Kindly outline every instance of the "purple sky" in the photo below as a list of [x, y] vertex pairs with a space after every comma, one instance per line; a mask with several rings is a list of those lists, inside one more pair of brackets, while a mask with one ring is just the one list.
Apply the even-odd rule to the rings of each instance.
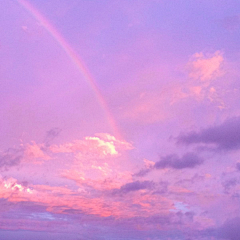
[[234, 0], [61, 0], [2, 0], [0, 11], [0, 213], [0, 240], [40, 240], [44, 239], [55, 240], [67, 239], [76, 240], [240, 240], [240, 81], [240, 0]]

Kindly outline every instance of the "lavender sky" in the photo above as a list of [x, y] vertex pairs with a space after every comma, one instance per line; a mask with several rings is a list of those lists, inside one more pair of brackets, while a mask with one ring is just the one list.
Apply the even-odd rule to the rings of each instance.
[[240, 0], [49, 0], [2, 0], [0, 4], [0, 211], [0, 240], [66, 240], [225, 240], [240, 240], [240, 235], [240, 69]]

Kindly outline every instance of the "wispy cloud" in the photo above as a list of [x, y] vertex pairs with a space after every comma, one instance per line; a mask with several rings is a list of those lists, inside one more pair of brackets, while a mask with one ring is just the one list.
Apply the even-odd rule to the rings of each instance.
[[222, 75], [222, 70], [221, 68], [224, 60], [223, 55], [221, 51], [216, 51], [214, 54], [210, 55], [206, 55], [202, 52], [198, 53], [195, 53], [192, 58], [188, 64], [189, 70], [189, 77], [196, 80], [207, 81], [212, 80]]
[[23, 157], [23, 149], [21, 148], [18, 149], [14, 148], [10, 148], [7, 150], [0, 154], [0, 169], [8, 170], [9, 168], [14, 166], [19, 165]]
[[59, 128], [53, 128], [48, 131], [47, 132], [45, 137], [45, 141], [44, 141], [46, 146], [48, 146], [55, 138], [59, 136], [59, 135], [62, 130]]
[[48, 160], [52, 158], [44, 151], [46, 150], [44, 146], [44, 144], [36, 144], [33, 140], [31, 143], [23, 144], [25, 145], [21, 144], [19, 147], [14, 148], [10, 148], [4, 152], [0, 153], [0, 169], [4, 170], [8, 170], [12, 167], [17, 166], [24, 162], [30, 162], [35, 164], [39, 164], [46, 160]]

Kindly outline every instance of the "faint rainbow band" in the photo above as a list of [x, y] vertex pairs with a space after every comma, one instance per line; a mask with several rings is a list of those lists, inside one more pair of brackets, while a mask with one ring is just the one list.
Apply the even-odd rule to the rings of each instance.
[[121, 135], [114, 118], [111, 113], [105, 100], [97, 86], [93, 78], [89, 72], [85, 65], [81, 59], [72, 48], [64, 38], [54, 27], [39, 11], [28, 2], [25, 0], [15, 0], [26, 10], [38, 21], [39, 21], [44, 28], [56, 41], [59, 45], [65, 52], [67, 55], [72, 61], [77, 68], [80, 73], [81, 73], [88, 84], [93, 91], [99, 104], [103, 110], [106, 116], [108, 123], [109, 123], [114, 135], [118, 138], [121, 138]]

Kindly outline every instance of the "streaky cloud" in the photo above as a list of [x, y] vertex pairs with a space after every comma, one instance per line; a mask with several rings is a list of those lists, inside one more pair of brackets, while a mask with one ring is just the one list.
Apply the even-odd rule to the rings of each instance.
[[194, 131], [184, 134], [180, 134], [177, 138], [177, 143], [182, 144], [188, 145], [195, 144], [205, 144], [210, 145], [214, 144], [217, 151], [218, 150], [226, 150], [224, 151], [232, 150], [236, 150], [240, 148], [240, 116], [239, 116], [227, 120], [220, 125], [218, 126], [214, 126], [204, 129], [203, 129], [198, 132]]
[[143, 177], [147, 175], [147, 174], [151, 172], [155, 169], [160, 170], [158, 169], [163, 169], [170, 168], [175, 169], [194, 168], [202, 164], [203, 164], [204, 160], [194, 153], [192, 152], [187, 152], [189, 153], [185, 153], [182, 157], [180, 157], [176, 154], [170, 154], [163, 157], [161, 157], [161, 159], [150, 166], [146, 166], [136, 173], [132, 175], [138, 177]]
[[113, 192], [114, 194], [119, 193], [125, 193], [137, 191], [141, 190], [150, 189], [150, 190], [154, 188], [155, 184], [151, 181], [147, 181], [148, 180], [144, 181], [136, 181], [132, 182], [122, 185], [120, 189], [114, 189]]
[[193, 168], [197, 166], [202, 164], [205, 161], [201, 158], [199, 157], [194, 153], [190, 152], [185, 154], [181, 157], [177, 156], [176, 154], [168, 155], [164, 157], [161, 158], [161, 160], [155, 163], [154, 168], [157, 169], [171, 168], [176, 169]]

